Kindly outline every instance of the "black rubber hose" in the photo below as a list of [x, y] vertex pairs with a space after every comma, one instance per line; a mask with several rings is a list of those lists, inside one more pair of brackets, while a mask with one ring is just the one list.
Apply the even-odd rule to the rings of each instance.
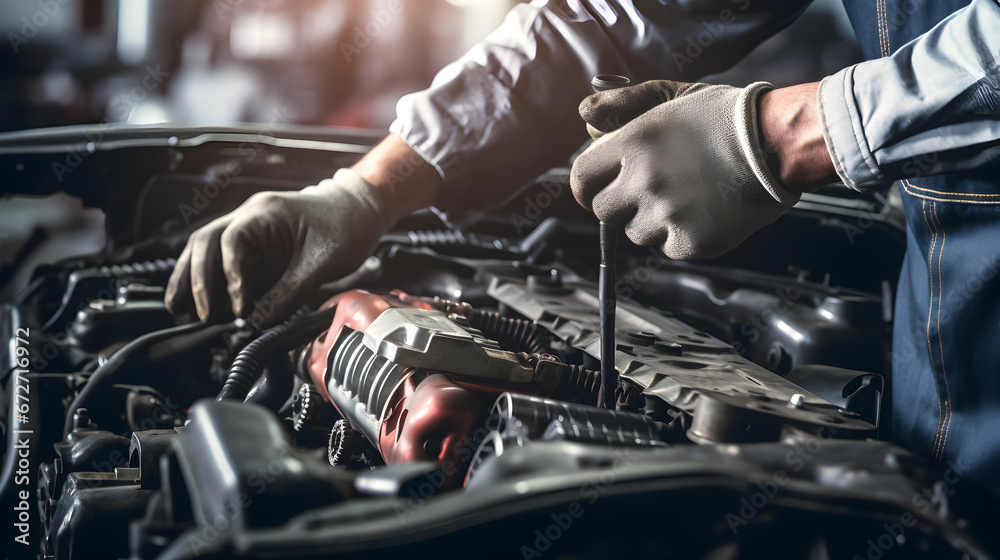
[[262, 374], [266, 366], [282, 352], [286, 352], [298, 346], [305, 344], [329, 327], [337, 308], [333, 307], [328, 309], [311, 313], [302, 317], [294, 319], [269, 330], [243, 348], [234, 360], [224, 386], [216, 398], [217, 401], [228, 400], [245, 400], [250, 390]]
[[562, 224], [559, 218], [553, 217], [549, 217], [542, 221], [539, 225], [520, 241], [519, 247], [524, 254], [530, 254], [547, 242], [556, 234], [561, 230]]
[[470, 240], [463, 232], [450, 230], [425, 230], [421, 231], [408, 231], [407, 235], [414, 246], [421, 247], [431, 247], [453, 245], [461, 245], [469, 242]]
[[195, 322], [153, 332], [139, 337], [122, 348], [92, 374], [83, 389], [69, 407], [63, 429], [64, 436], [72, 432], [74, 412], [80, 408], [94, 408], [94, 396], [116, 383], [122, 383], [130, 372], [143, 372], [149, 369], [140, 366], [185, 352], [227, 332], [236, 328], [235, 323], [228, 323], [217, 325], [206, 325], [199, 322]]
[[539, 353], [549, 353], [550, 351], [544, 330], [529, 320], [506, 317], [494, 312], [474, 310], [469, 318], [470, 325], [479, 330], [488, 338], [495, 340], [507, 349], [516, 352]]
[[568, 374], [565, 379], [564, 384], [565, 388], [575, 397], [580, 399], [586, 404], [594, 406], [600, 406], [599, 399], [601, 392], [601, 379], [600, 372], [595, 370], [587, 369], [580, 365], [570, 365]]
[[295, 378], [295, 373], [290, 358], [286, 355], [277, 355], [267, 366], [265, 371], [245, 398], [244, 403], [259, 404], [275, 412], [279, 410], [292, 395]]
[[465, 247], [471, 250], [503, 251], [511, 253], [527, 255], [546, 242], [563, 228], [560, 219], [553, 217], [549, 217], [544, 220], [526, 236], [519, 241], [511, 239], [488, 236], [480, 236], [473, 233], [466, 233], [459, 230], [440, 229], [436, 230], [414, 230], [403, 233], [396, 232], [387, 234], [382, 237], [382, 243], [395, 243], [419, 247], [426, 247], [434, 249], [453, 247]]
[[518, 242], [511, 239], [482, 235], [454, 230], [415, 230], [404, 233], [391, 233], [384, 235], [381, 239], [381, 244], [396, 244], [405, 245], [416, 248], [429, 248], [442, 253], [453, 256], [477, 257], [492, 256], [499, 258], [511, 258], [518, 259], [525, 256]]
[[[71, 274], [71, 278], [75, 277], [83, 279], [97, 277], [105, 280], [131, 278], [142, 278], [165, 284], [176, 263], [175, 259], [167, 259], [87, 268], [75, 271]], [[59, 308], [46, 322], [41, 330], [52, 333], [56, 330], [62, 330], [72, 320], [76, 313], [85, 303], [84, 299], [91, 292], [78, 286], [82, 280], [74, 281], [70, 280]], [[17, 299], [18, 304], [22, 304], [29, 294], [27, 290]]]
[[414, 247], [426, 247], [435, 249], [459, 246], [476, 246], [479, 240], [474, 236], [468, 236], [460, 231], [446, 230], [414, 230], [403, 233], [395, 232], [384, 235], [381, 239], [381, 243], [391, 243], [407, 245]]

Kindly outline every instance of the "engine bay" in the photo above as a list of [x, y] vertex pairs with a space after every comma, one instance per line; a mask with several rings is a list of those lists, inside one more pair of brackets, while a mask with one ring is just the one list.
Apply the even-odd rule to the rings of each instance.
[[[533, 181], [513, 200], [466, 229], [451, 228], [430, 212], [406, 218], [359, 270], [310, 294], [309, 303], [277, 327], [263, 328], [251, 316], [213, 325], [169, 313], [163, 303], [164, 288], [190, 224], [150, 229], [148, 216], [118, 213], [99, 196], [95, 203], [108, 213], [109, 251], [38, 267], [16, 300], [0, 306], [0, 331], [5, 339], [2, 411], [6, 438], [1, 497], [13, 536], [30, 535], [31, 547], [7, 539], [6, 557], [153, 559], [375, 557], [604, 558], [612, 555], [681, 558], [986, 558], [985, 501], [943, 465], [938, 468], [891, 442], [890, 380], [891, 298], [898, 264], [874, 255], [902, 254], [898, 217], [887, 201], [808, 194], [790, 214], [723, 258], [701, 262], [670, 261], [656, 250], [630, 246], [621, 254], [614, 365], [620, 376], [615, 409], [601, 408], [596, 221], [573, 209], [565, 168]], [[142, 191], [144, 213], [174, 207], [190, 174], [169, 166], [148, 182], [162, 187]], [[280, 152], [288, 165], [321, 149], [258, 144], [261, 162]], [[835, 245], [858, 242], [852, 261], [829, 262]], [[812, 240], [769, 251], [768, 235]], [[218, 169], [222, 152], [194, 157], [199, 169]], [[267, 181], [226, 192], [237, 203]], [[861, 241], [850, 233], [865, 218]], [[279, 169], [260, 171], [261, 179], [281, 175]]]

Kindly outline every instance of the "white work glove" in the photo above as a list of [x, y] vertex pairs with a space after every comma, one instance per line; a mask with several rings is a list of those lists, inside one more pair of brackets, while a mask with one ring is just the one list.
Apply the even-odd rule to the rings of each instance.
[[774, 221], [798, 201], [800, 194], [787, 191], [769, 171], [758, 130], [758, 98], [774, 87], [761, 81], [743, 89], [719, 85], [683, 83], [663, 80], [598, 93], [583, 100], [579, 112], [591, 127], [607, 134], [597, 139], [572, 165], [571, 186], [577, 201], [609, 224], [624, 227], [626, 235], [638, 245], [660, 245], [666, 255], [675, 259], [716, 257], [736, 247], [751, 234]]
[[299, 305], [309, 290], [354, 271], [374, 250], [388, 226], [373, 187], [352, 169], [341, 169], [331, 178], [297, 192], [263, 192], [254, 195], [234, 211], [211, 222], [192, 234], [178, 261], [168, 284], [165, 297], [167, 307], [174, 313], [184, 312], [194, 307], [201, 321], [216, 322], [236, 316], [249, 318], [257, 327], [269, 326], [283, 319]]

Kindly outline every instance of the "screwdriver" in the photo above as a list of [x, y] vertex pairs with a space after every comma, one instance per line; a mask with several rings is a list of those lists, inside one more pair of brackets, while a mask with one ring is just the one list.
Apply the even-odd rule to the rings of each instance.
[[[615, 363], [616, 344], [615, 340], [616, 298], [615, 284], [616, 280], [616, 257], [618, 238], [618, 228], [601, 221], [599, 232], [600, 260], [599, 279], [600, 347], [600, 373], [602, 401], [600, 405], [607, 409], [616, 409], [616, 391], [618, 384], [618, 374]], [[631, 82], [627, 77], [607, 74], [598, 74], [592, 79], [591, 84], [596, 93], [626, 86]], [[594, 140], [605, 134], [587, 123], [587, 130]]]
[[602, 407], [609, 409], [616, 409], [616, 389], [618, 385], [618, 374], [615, 364], [616, 344], [615, 340], [616, 298], [615, 284], [616, 276], [616, 257], [618, 234], [618, 228], [601, 221], [599, 231], [600, 259], [599, 280], [600, 346]]

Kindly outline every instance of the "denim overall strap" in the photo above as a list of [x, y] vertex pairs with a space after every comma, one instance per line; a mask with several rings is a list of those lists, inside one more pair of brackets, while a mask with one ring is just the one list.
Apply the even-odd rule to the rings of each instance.
[[[895, 439], [940, 466], [1000, 494], [1000, 420], [1000, 219], [1000, 177], [995, 168], [906, 180], [900, 185], [907, 226], [907, 248], [896, 299], [892, 363], [892, 422]], [[847, 0], [843, 1], [867, 59], [883, 57], [932, 28], [945, 17], [970, 3], [960, 0]]]

